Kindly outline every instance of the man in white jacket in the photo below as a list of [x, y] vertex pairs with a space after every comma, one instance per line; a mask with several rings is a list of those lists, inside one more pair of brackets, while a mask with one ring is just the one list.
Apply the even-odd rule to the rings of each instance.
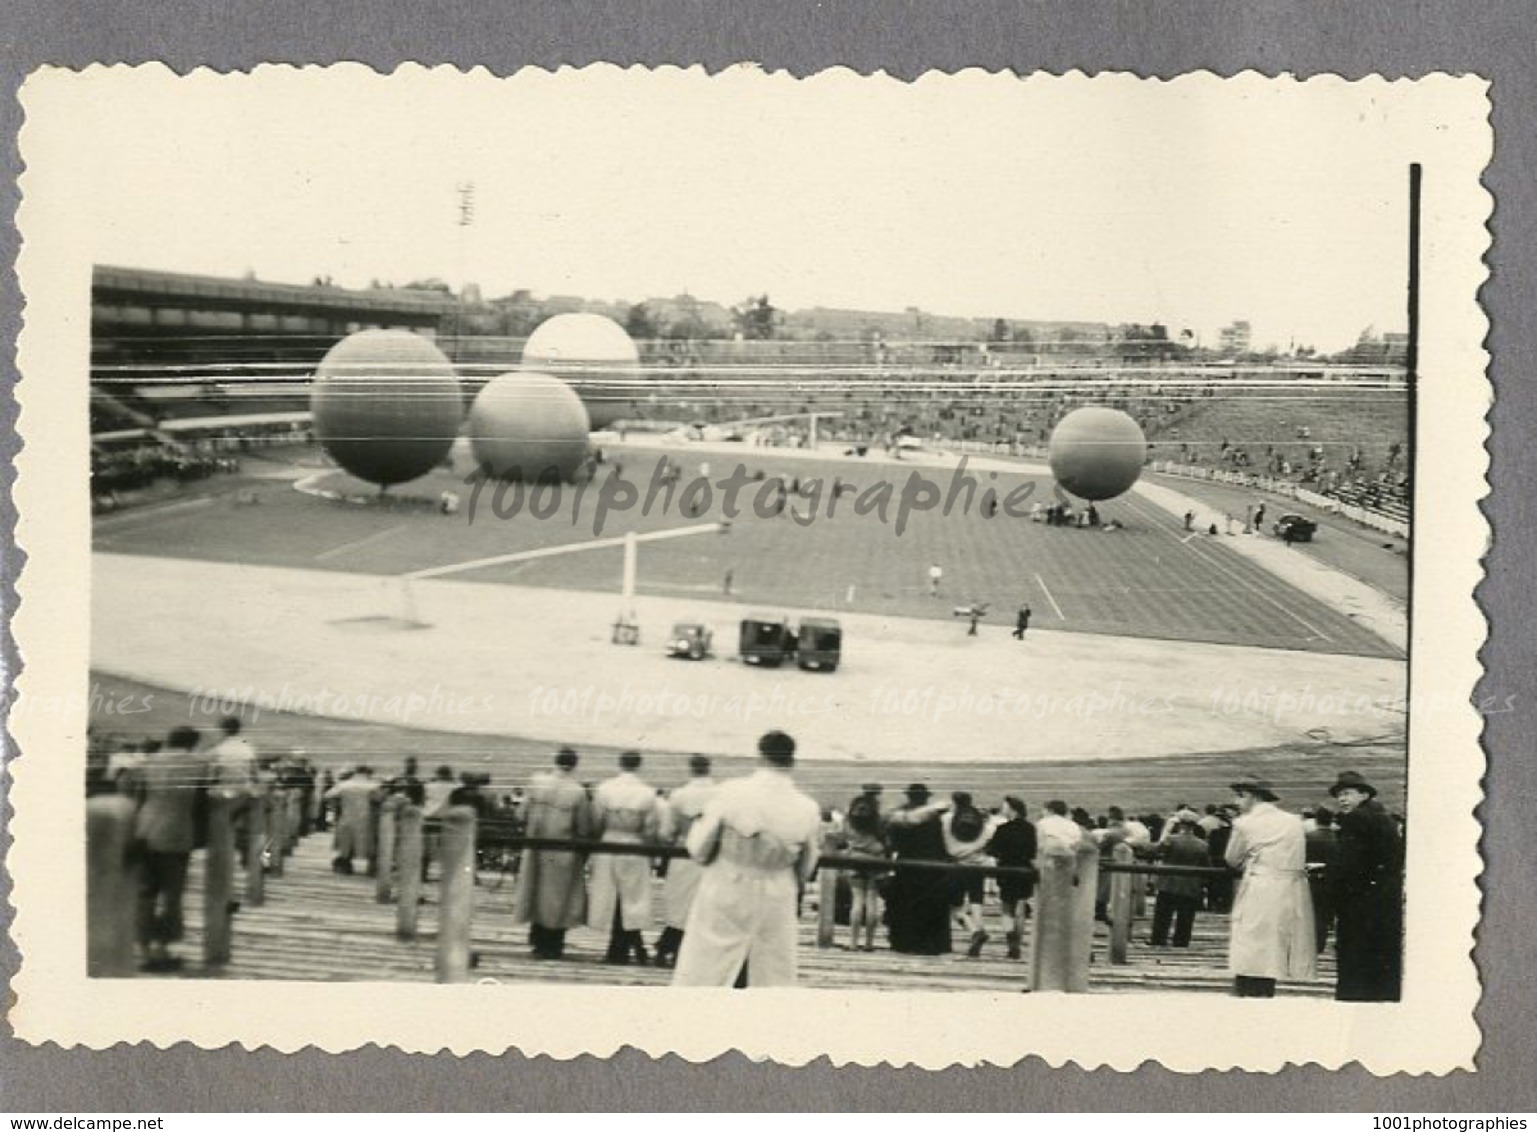
[[1274, 997], [1277, 979], [1300, 981], [1315, 978], [1316, 944], [1311, 897], [1305, 870], [1306, 842], [1301, 818], [1276, 807], [1277, 796], [1265, 780], [1249, 777], [1231, 784], [1240, 808], [1226, 852], [1227, 865], [1244, 872], [1232, 910], [1229, 968], [1234, 978], [1234, 994], [1240, 997]]
[[[689, 856], [669, 860], [664, 892], [664, 930], [655, 948], [655, 961], [657, 966], [674, 967], [702, 874], [700, 865]], [[664, 809], [660, 839], [664, 844], [686, 846], [688, 833], [720, 786], [711, 775], [711, 760], [703, 755], [694, 755], [689, 760], [690, 780], [672, 792]]]
[[816, 866], [821, 815], [819, 805], [796, 787], [791, 777], [795, 748], [793, 738], [781, 731], [770, 731], [759, 740], [759, 768], [751, 775], [723, 783], [688, 834], [688, 851], [705, 868], [687, 923], [672, 985], [733, 987], [746, 970], [746, 984], [755, 987], [794, 985], [797, 977], [796, 905], [799, 885], [809, 880]]
[[[592, 861], [587, 920], [590, 929], [611, 933], [605, 962], [618, 965], [649, 962], [642, 931], [650, 926], [652, 915], [652, 871], [650, 858], [637, 855], [595, 854]], [[631, 751], [620, 755], [620, 773], [598, 785], [592, 797], [591, 824], [601, 841], [630, 844], [655, 843], [660, 829], [661, 805], [655, 790], [638, 776], [642, 760], [639, 753]]]

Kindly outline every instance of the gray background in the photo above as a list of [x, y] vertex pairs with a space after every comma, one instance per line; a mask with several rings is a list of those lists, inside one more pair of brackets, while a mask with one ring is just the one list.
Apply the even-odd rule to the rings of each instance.
[[[0, 274], [0, 364], [12, 382], [20, 300], [14, 279], [18, 84], [38, 64], [163, 61], [178, 69], [358, 60], [386, 70], [404, 61], [485, 65], [504, 74], [523, 64], [702, 63], [714, 69], [744, 59], [802, 74], [836, 64], [910, 78], [928, 69], [1121, 70], [1165, 76], [1196, 69], [1417, 76], [1430, 71], [1476, 72], [1492, 80], [1497, 153], [1486, 182], [1495, 194], [1493, 276], [1483, 296], [1494, 323], [1494, 494], [1487, 508], [1498, 534], [1480, 596], [1493, 621], [1481, 696], [1488, 702], [1514, 697], [1515, 711], [1489, 717], [1484, 891], [1499, 894], [1484, 910], [1477, 954], [1486, 994], [1478, 1016], [1486, 1037], [1477, 1072], [1438, 1078], [1375, 1078], [1360, 1070], [1294, 1069], [1277, 1077], [1209, 1073], [1190, 1078], [1147, 1066], [1134, 1075], [1050, 1068], [1032, 1060], [1014, 1068], [929, 1073], [886, 1069], [779, 1069], [727, 1056], [706, 1069], [627, 1053], [606, 1062], [410, 1056], [376, 1049], [344, 1056], [145, 1047], [88, 1053], [26, 1047], [0, 1030], [0, 1111], [339, 1109], [848, 1110], [968, 1109], [1295, 1110], [1531, 1110], [1537, 1107], [1530, 1028], [1537, 949], [1532, 803], [1537, 794], [1533, 754], [1532, 562], [1537, 560], [1522, 483], [1532, 477], [1533, 254], [1536, 23], [1528, 0], [1499, 3], [1305, 3], [1093, 2], [930, 4], [869, 3], [569, 4], [266, 2], [231, 5], [169, 0], [112, 6], [75, 0], [10, 0], [0, 24], [0, 210], [5, 271]], [[1202, 999], [1192, 996], [1169, 1014], [1169, 1025], [1200, 1029]], [[4, 556], [8, 604], [20, 553]], [[7, 494], [0, 520], [8, 545], [15, 514]], [[7, 938], [1, 959], [8, 975], [18, 959]]]

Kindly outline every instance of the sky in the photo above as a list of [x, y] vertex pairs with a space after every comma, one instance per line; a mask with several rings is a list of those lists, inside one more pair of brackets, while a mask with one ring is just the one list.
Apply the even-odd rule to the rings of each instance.
[[[786, 310], [818, 305], [970, 316], [1162, 323], [1214, 343], [1218, 327], [1238, 318], [1253, 323], [1255, 345], [1305, 343], [1330, 352], [1353, 343], [1364, 327], [1404, 328], [1408, 163], [1426, 151], [1424, 113], [1410, 84], [1109, 77], [930, 74], [913, 83], [837, 71], [804, 81], [743, 66], [712, 78], [697, 70], [523, 71], [509, 79], [442, 69], [381, 76], [363, 68], [261, 68], [254, 74], [181, 76], [156, 67], [97, 69], [50, 85], [48, 108], [69, 120], [68, 143], [23, 158], [56, 164], [94, 262], [304, 283], [323, 275], [346, 287], [437, 277], [497, 296], [517, 289], [631, 301], [686, 292], [730, 305], [762, 292]], [[459, 185], [474, 183], [474, 223], [459, 224]]]

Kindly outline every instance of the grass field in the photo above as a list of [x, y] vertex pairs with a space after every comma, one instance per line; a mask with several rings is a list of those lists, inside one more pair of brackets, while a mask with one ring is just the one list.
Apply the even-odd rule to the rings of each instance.
[[[893, 496], [885, 514], [858, 514], [848, 494], [827, 519], [829, 488], [824, 488], [819, 514], [808, 524], [754, 514], [755, 483], [740, 496], [744, 511], [727, 533], [709, 532], [642, 544], [638, 591], [708, 601], [722, 597], [728, 571], [736, 599], [769, 608], [818, 608], [950, 620], [957, 604], [990, 602], [992, 623], [1011, 623], [1018, 604], [1030, 603], [1038, 628], [1380, 656], [1402, 655], [1375, 635], [1222, 545], [1221, 538], [1186, 535], [1177, 520], [1133, 494], [1103, 506], [1102, 516], [1126, 524], [1120, 531], [1055, 528], [1004, 515], [984, 519], [977, 504], [987, 487], [1029, 502], [1052, 500], [1050, 479], [1024, 473], [975, 473], [977, 499], [968, 512], [914, 511], [899, 535], [900, 495], [914, 469], [889, 464], [777, 457], [772, 450], [743, 449], [746, 469], [831, 483], [835, 475], [862, 492], [889, 481]], [[247, 478], [221, 481], [222, 492], [199, 504], [174, 504], [98, 519], [94, 533], [97, 550], [394, 575], [594, 540], [599, 490], [590, 486], [573, 524], [574, 489], [567, 488], [555, 515], [498, 517], [491, 491], [451, 518], [420, 507], [353, 504], [299, 493], [284, 481]], [[609, 547], [478, 567], [455, 575], [466, 580], [616, 592], [622, 551]], [[719, 498], [699, 515], [684, 515], [679, 506], [609, 513], [601, 536], [679, 530], [721, 518]], [[656, 458], [662, 454], [624, 451], [624, 474], [643, 500]], [[470, 499], [460, 474], [443, 471], [402, 489], [430, 499], [447, 487]], [[685, 463], [685, 484], [707, 458], [714, 481], [726, 476], [734, 459], [668, 451]], [[940, 597], [929, 596], [927, 570], [935, 562], [945, 570]], [[947, 469], [916, 468], [943, 493], [951, 484]], [[363, 494], [366, 486], [333, 473], [324, 485]], [[258, 492], [260, 505], [237, 505], [236, 490]]]

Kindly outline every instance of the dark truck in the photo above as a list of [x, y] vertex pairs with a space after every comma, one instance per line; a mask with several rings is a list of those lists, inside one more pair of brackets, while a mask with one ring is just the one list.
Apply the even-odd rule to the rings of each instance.
[[815, 670], [831, 672], [837, 668], [841, 658], [841, 627], [838, 621], [828, 618], [803, 618], [799, 624], [797, 653], [799, 667], [804, 670]]
[[786, 619], [772, 620], [765, 617], [749, 617], [740, 622], [739, 655], [744, 663], [776, 668], [796, 654], [796, 636]]
[[1312, 542], [1318, 527], [1316, 522], [1303, 516], [1295, 514], [1283, 514], [1274, 524], [1274, 535], [1289, 544], [1296, 542]]

